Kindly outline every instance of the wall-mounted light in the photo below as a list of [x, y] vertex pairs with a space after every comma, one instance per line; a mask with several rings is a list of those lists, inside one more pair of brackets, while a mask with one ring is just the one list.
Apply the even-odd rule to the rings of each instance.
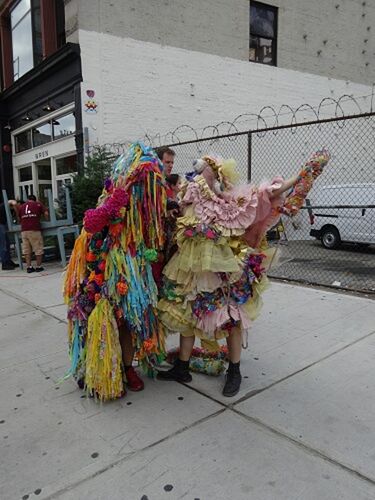
[[54, 111], [58, 108], [64, 106], [64, 102], [62, 101], [57, 101], [53, 99], [49, 98], [48, 97], [47, 102], [43, 108], [41, 109], [46, 112], [50, 112]]
[[43, 111], [50, 112], [54, 111], [56, 108], [49, 102], [51, 101], [47, 101], [47, 103], [43, 108], [42, 107]]
[[6, 124], [3, 128], [7, 130], [11, 130], [12, 127], [11, 126], [9, 122], [8, 121], [7, 126]]
[[22, 117], [22, 121], [28, 122], [32, 120], [32, 118], [28, 112], [27, 112], [25, 116]]

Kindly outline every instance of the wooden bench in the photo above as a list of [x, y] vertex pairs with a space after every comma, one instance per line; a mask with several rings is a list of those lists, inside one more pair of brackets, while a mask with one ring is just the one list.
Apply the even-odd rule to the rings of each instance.
[[[72, 211], [69, 191], [66, 187], [65, 191], [66, 207], [66, 219], [57, 219], [52, 196], [51, 190], [47, 190], [48, 200], [48, 207], [50, 220], [41, 222], [42, 231], [43, 237], [50, 236], [56, 236], [57, 238], [62, 267], [66, 267], [66, 257], [64, 236], [68, 234], [74, 234], [76, 238], [79, 234], [79, 230], [78, 225], [74, 224], [73, 221]], [[13, 236], [15, 244], [15, 248], [19, 265], [22, 270], [23, 267], [21, 244], [21, 226], [18, 224], [14, 224], [10, 208], [9, 207], [7, 194], [5, 190], [2, 191], [4, 201], [8, 226], [8, 234]]]

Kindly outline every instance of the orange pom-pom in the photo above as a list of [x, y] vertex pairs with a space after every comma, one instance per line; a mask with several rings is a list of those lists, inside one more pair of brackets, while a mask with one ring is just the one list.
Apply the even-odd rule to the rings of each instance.
[[116, 286], [117, 290], [120, 295], [125, 295], [127, 293], [128, 289], [128, 285], [124, 282], [118, 282]]
[[96, 259], [97, 258], [95, 254], [91, 252], [88, 252], [86, 255], [86, 261], [89, 262], [94, 262]]
[[123, 228], [123, 224], [119, 223], [115, 223], [117, 224], [111, 224], [109, 227], [109, 233], [114, 236], [118, 236], [121, 232]]
[[143, 343], [143, 348], [146, 353], [149, 354], [151, 353], [154, 347], [154, 343], [152, 339], [146, 339]]
[[104, 278], [103, 274], [96, 274], [94, 280], [99, 286], [103, 284]]

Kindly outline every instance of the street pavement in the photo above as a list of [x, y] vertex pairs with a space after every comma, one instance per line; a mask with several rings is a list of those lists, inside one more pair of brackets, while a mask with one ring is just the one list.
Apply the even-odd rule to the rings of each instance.
[[337, 249], [325, 249], [319, 240], [311, 239], [296, 239], [276, 241], [272, 242], [281, 252], [281, 257], [278, 265], [273, 267], [270, 272], [273, 277], [329, 286], [366, 293], [375, 293], [375, 245], [366, 246], [358, 244], [342, 243]]
[[[19, 270], [0, 273], [0, 499], [119, 500], [337, 500], [375, 500], [375, 298], [275, 282], [265, 294], [262, 314], [255, 323], [241, 363], [243, 382], [240, 393], [234, 398], [225, 398], [220, 394], [224, 378], [194, 375], [192, 383], [186, 385], [148, 380], [142, 393], [129, 393], [122, 399], [102, 405], [86, 397], [71, 380], [61, 381], [68, 367], [65, 309], [61, 294], [61, 268], [54, 264], [47, 264], [45, 273], [28, 275]], [[168, 344], [175, 345], [177, 338], [171, 337]]]

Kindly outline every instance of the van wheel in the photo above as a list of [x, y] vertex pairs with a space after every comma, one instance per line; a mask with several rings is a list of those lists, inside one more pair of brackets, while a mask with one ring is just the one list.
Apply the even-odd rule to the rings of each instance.
[[333, 249], [338, 247], [341, 241], [339, 233], [337, 229], [333, 227], [327, 227], [322, 230], [321, 241], [323, 246], [328, 249]]

